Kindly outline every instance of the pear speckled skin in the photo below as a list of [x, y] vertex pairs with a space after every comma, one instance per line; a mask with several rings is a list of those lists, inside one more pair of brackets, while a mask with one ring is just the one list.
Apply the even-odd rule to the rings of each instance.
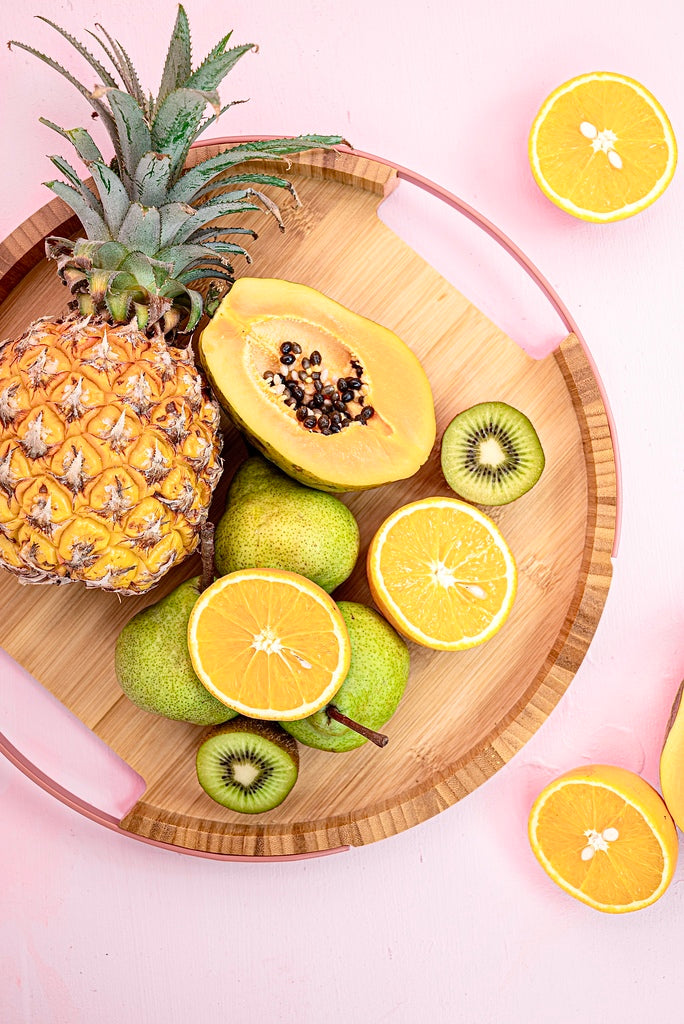
[[229, 489], [226, 510], [217, 527], [215, 537], [215, 556], [217, 572], [221, 575], [246, 568], [274, 568], [296, 572], [311, 580], [330, 593], [349, 577], [357, 560], [360, 541], [358, 524], [348, 507], [335, 496], [300, 485], [259, 455], [247, 459], [238, 470]]
[[[409, 676], [410, 658], [407, 644], [384, 618], [372, 608], [355, 602], [339, 601], [338, 606], [344, 618], [351, 640], [352, 651], [350, 668], [346, 678], [332, 702], [339, 711], [356, 722], [374, 730], [380, 729], [394, 714], [404, 693]], [[304, 745], [333, 752], [342, 752], [354, 749], [367, 742], [364, 737], [328, 716], [324, 709], [304, 719], [282, 722], [283, 728]]]
[[115, 671], [120, 686], [131, 701], [144, 710], [172, 719], [200, 725], [215, 725], [234, 718], [236, 714], [207, 691], [194, 672], [187, 647], [187, 631], [190, 614], [198, 597], [199, 577], [183, 583], [164, 598], [135, 615], [122, 630], [117, 639], [115, 650]]

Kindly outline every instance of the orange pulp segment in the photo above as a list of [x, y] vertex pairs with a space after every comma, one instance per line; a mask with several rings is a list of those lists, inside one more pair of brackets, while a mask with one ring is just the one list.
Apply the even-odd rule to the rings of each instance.
[[605, 765], [590, 765], [568, 772], [547, 786], [536, 799], [529, 817], [529, 837], [533, 852], [546, 872], [566, 892], [597, 910], [614, 913], [638, 910], [652, 903], [662, 895], [671, 880], [677, 860], [678, 842], [675, 825], [658, 793], [641, 777], [623, 768]]
[[229, 707], [245, 716], [262, 719], [289, 720], [307, 717], [327, 704], [345, 679], [349, 669], [351, 646], [344, 620], [332, 598], [317, 585], [295, 573], [269, 569], [251, 569], [234, 572], [218, 579], [201, 594], [191, 613], [188, 628], [189, 651], [196, 674], [210, 692]]
[[408, 504], [392, 513], [381, 526], [370, 544], [367, 564], [370, 587], [376, 604], [398, 631], [423, 646], [444, 650], [460, 650], [480, 644], [498, 632], [510, 612], [516, 592], [517, 572], [513, 557], [497, 526], [477, 508], [456, 499], [433, 497]]
[[651, 93], [631, 78], [608, 72], [597, 72], [579, 76], [561, 85], [544, 102], [532, 126], [529, 142], [529, 158], [535, 180], [547, 197], [567, 212], [581, 219], [600, 222], [614, 221], [633, 215], [651, 204], [667, 187], [675, 171], [677, 148], [674, 133], [664, 109]]

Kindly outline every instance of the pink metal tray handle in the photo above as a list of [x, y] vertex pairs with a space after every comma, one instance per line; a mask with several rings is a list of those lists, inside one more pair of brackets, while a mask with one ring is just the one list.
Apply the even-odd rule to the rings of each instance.
[[[576, 323], [558, 295], [532, 262], [526, 256], [503, 232], [465, 202], [428, 179], [392, 161], [345, 147], [339, 147], [341, 152], [347, 152], [396, 169], [398, 178], [415, 186], [444, 202], [476, 224], [504, 249], [532, 279], [555, 309], [567, 331], [576, 335], [594, 372], [606, 411], [616, 463], [617, 489], [616, 523], [613, 556], [617, 554], [621, 520], [621, 479], [617, 436], [609, 403], [599, 375], [588, 348]], [[179, 853], [225, 861], [274, 862], [304, 859], [326, 855], [350, 849], [346, 847], [295, 855], [258, 857], [220, 854], [192, 850], [140, 836], [122, 829], [117, 818], [110, 813], [96, 807], [52, 779], [16, 748], [4, 734], [0, 732], [0, 752], [25, 775], [57, 800], [98, 824], [120, 834], [147, 844]], [[199, 142], [196, 146], [215, 145], [229, 145], [258, 140], [252, 136], [221, 138]], [[276, 139], [282, 136], [260, 136], [259, 139]]]
[[116, 818], [97, 808], [60, 785], [50, 778], [13, 746], [4, 735], [0, 732], [0, 752], [24, 774], [46, 792], [67, 806], [100, 825], [129, 838], [135, 839], [141, 842], [178, 853], [225, 861], [274, 862], [307, 859], [346, 851], [350, 847], [341, 847], [320, 851], [293, 855], [256, 857], [244, 855], [219, 854], [203, 851], [198, 851], [158, 841], [129, 832], [121, 828]]
[[621, 530], [622, 498], [621, 468], [617, 432], [611, 408], [602, 380], [590, 351], [576, 322], [559, 296], [539, 270], [511, 239], [482, 215], [462, 200], [433, 182], [399, 165], [393, 164], [400, 179], [407, 181], [448, 204], [481, 228], [507, 252], [513, 257], [544, 294], [558, 314], [569, 334], [574, 334], [580, 343], [597, 383], [608, 421], [616, 468], [616, 517], [612, 556], [617, 557]]
[[[393, 161], [346, 146], [339, 146], [338, 150], [393, 168], [399, 179], [407, 182], [447, 204], [479, 227], [511, 256], [537, 286], [558, 314], [568, 334], [574, 334], [580, 343], [596, 380], [607, 417], [614, 454], [616, 473], [616, 517], [612, 556], [617, 556], [621, 527], [622, 505], [622, 482], [617, 432], [611, 408], [601, 377], [585, 340], [576, 322], [558, 294], [536, 266], [508, 236], [466, 202], [429, 179]], [[195, 143], [194, 146], [217, 145], [232, 145], [263, 140], [276, 140], [283, 136], [235, 136], [223, 137]]]

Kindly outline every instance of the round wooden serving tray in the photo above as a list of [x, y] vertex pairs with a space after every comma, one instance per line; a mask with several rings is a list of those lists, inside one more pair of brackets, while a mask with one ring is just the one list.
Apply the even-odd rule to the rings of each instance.
[[[456, 412], [482, 400], [503, 400], [523, 410], [536, 426], [546, 455], [546, 468], [537, 486], [513, 504], [489, 511], [506, 536], [519, 567], [519, 587], [512, 614], [499, 634], [478, 649], [446, 654], [411, 645], [411, 674], [403, 702], [385, 729], [391, 740], [383, 751], [370, 744], [343, 755], [302, 748], [299, 781], [283, 805], [254, 819], [223, 809], [203, 793], [195, 777], [194, 757], [203, 729], [169, 721], [139, 710], [122, 695], [114, 676], [113, 651], [116, 635], [132, 615], [199, 571], [196, 556], [180, 566], [145, 598], [121, 598], [81, 587], [21, 586], [11, 574], [0, 570], [1, 646], [146, 780], [145, 793], [120, 823], [58, 787], [6, 743], [0, 749], [54, 795], [102, 823], [155, 843], [210, 856], [259, 858], [303, 855], [372, 842], [414, 826], [466, 796], [513, 757], [550, 713], [573, 678], [592, 640], [609, 588], [616, 531], [617, 479], [609, 416], [592, 363], [580, 339], [572, 332], [549, 357], [534, 361], [380, 220], [376, 208], [401, 177], [430, 190], [490, 230], [541, 285], [571, 331], [573, 325], [558, 299], [512, 244], [462, 203], [409, 172], [350, 151], [295, 156], [290, 172], [303, 206], [284, 209], [285, 234], [260, 216], [251, 273], [306, 283], [396, 332], [418, 355], [432, 383], [439, 436]], [[0, 338], [19, 336], [34, 318], [63, 311], [66, 293], [42, 253], [45, 235], [75, 233], [78, 225], [57, 199], [26, 221], [0, 248]], [[365, 552], [376, 529], [391, 510], [421, 496], [451, 494], [441, 475], [438, 442], [427, 464], [413, 479], [343, 497], [360, 522], [362, 549], [355, 572], [335, 597], [371, 603], [365, 572]], [[225, 445], [225, 473], [211, 512], [214, 522], [221, 514], [227, 484], [246, 452], [237, 433], [228, 430]], [[214, 143], [193, 150], [193, 163], [219, 150]]]

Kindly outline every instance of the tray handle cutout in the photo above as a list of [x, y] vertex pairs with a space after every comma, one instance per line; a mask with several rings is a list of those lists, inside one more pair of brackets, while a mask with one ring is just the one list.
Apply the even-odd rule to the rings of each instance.
[[[346, 851], [348, 846], [295, 855], [258, 857], [218, 854], [177, 847], [125, 830], [120, 823], [140, 801], [145, 789], [145, 781], [125, 762], [0, 647], [0, 717], [3, 729], [0, 733], [0, 753], [28, 778], [55, 799], [94, 822], [127, 837], [162, 849], [224, 861], [275, 862], [304, 859]], [[40, 768], [33, 758], [42, 763]]]

